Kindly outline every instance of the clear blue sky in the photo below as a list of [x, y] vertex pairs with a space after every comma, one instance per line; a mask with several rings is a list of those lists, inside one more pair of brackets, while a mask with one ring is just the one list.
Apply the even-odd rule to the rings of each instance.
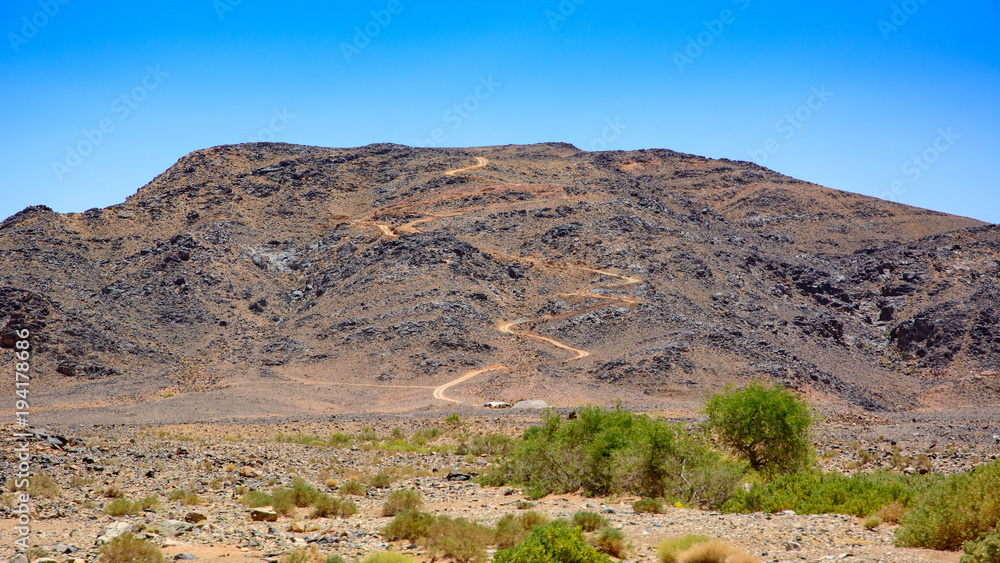
[[256, 139], [336, 147], [382, 142], [429, 146], [465, 146], [564, 141], [585, 149], [665, 148], [717, 158], [754, 160], [782, 173], [830, 187], [1000, 223], [1000, 5], [996, 1], [874, 0], [814, 3], [734, 0], [644, 2], [589, 0], [454, 2], [395, 0], [332, 2], [209, 0], [162, 2], [85, 2], [81, 0], [4, 0], [0, 9], [0, 82], [3, 86], [0, 191], [0, 219], [36, 203], [69, 213], [118, 203], [191, 150]]

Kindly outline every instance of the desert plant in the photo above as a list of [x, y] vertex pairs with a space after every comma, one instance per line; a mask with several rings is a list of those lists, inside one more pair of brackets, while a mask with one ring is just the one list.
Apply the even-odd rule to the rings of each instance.
[[883, 522], [898, 523], [902, 518], [906, 511], [906, 507], [899, 502], [893, 501], [884, 505], [877, 511], [877, 515]]
[[271, 505], [273, 501], [272, 496], [258, 490], [252, 490], [245, 493], [241, 498], [240, 502], [247, 507], [261, 507]]
[[556, 521], [544, 526], [535, 528], [523, 543], [513, 547], [497, 551], [493, 559], [494, 563], [611, 563], [610, 557], [587, 545], [579, 528], [571, 527], [564, 521]]
[[338, 490], [341, 495], [358, 496], [363, 496], [367, 495], [368, 489], [367, 487], [356, 480], [352, 479], [342, 484]]
[[316, 489], [310, 485], [302, 478], [296, 477], [290, 482], [291, 498], [296, 507], [306, 507], [312, 505], [321, 493]]
[[149, 495], [136, 502], [140, 510], [154, 509], [159, 507], [160, 503], [158, 497], [154, 495]]
[[597, 549], [606, 554], [623, 560], [631, 549], [631, 544], [627, 540], [622, 530], [609, 526], [605, 526], [598, 531], [591, 540], [592, 545]]
[[657, 558], [660, 563], [677, 563], [679, 554], [697, 544], [711, 541], [711, 538], [701, 535], [687, 534], [689, 535], [670, 537], [663, 540], [657, 545]]
[[294, 498], [294, 493], [291, 489], [283, 488], [279, 488], [274, 490], [271, 496], [271, 507], [279, 514], [286, 516], [290, 516], [295, 513], [296, 505]]
[[1000, 488], [1000, 459], [980, 466], [969, 472], [947, 476], [919, 495], [909, 507], [909, 511], [903, 516], [896, 531], [896, 543], [901, 546], [946, 550], [959, 550], [965, 542], [976, 540], [979, 536], [996, 528], [1000, 519], [1000, 497], [997, 493]]
[[[60, 496], [60, 488], [52, 477], [43, 472], [39, 472], [29, 478], [28, 494], [33, 498], [44, 498], [51, 499]], [[13, 485], [16, 481], [12, 478], [9, 482]]]
[[719, 505], [730, 496], [742, 478], [742, 469], [736, 462], [728, 461], [697, 437], [686, 432], [678, 425], [621, 410], [605, 410], [594, 406], [579, 410], [577, 418], [564, 420], [554, 411], [546, 415], [543, 425], [529, 428], [512, 448], [510, 454], [480, 480], [487, 485], [519, 484], [528, 498], [537, 498], [553, 492], [568, 492], [580, 489], [590, 495], [634, 493], [652, 497], [666, 497], [694, 504]]
[[347, 563], [345, 559], [338, 555], [334, 554], [330, 554], [323, 559], [321, 563]]
[[108, 498], [112, 498], [119, 499], [124, 497], [125, 493], [118, 486], [112, 485], [107, 487], [104, 491], [104, 496]]
[[309, 518], [333, 517], [346, 517], [357, 513], [358, 509], [355, 503], [341, 498], [336, 498], [326, 494], [320, 494], [314, 501], [314, 507]]
[[591, 532], [608, 524], [608, 519], [595, 512], [589, 511], [579, 511], [574, 513], [571, 520], [572, 524], [579, 527], [585, 532]]
[[98, 559], [99, 563], [160, 563], [165, 560], [159, 548], [151, 542], [136, 537], [130, 533], [124, 533], [101, 547]]
[[203, 503], [203, 501], [196, 492], [184, 489], [175, 489], [168, 494], [168, 499], [174, 501], [179, 501], [183, 505], [199, 505]]
[[541, 513], [534, 511], [527, 511], [516, 516], [508, 514], [502, 517], [496, 524], [493, 544], [499, 549], [504, 549], [512, 547], [522, 542], [535, 527], [543, 526], [549, 523], [550, 519]]
[[419, 491], [410, 489], [400, 489], [392, 492], [388, 497], [381, 511], [382, 517], [391, 517], [404, 510], [409, 509], [420, 509], [423, 505]]
[[382, 531], [383, 536], [389, 541], [393, 541], [405, 539], [414, 542], [425, 535], [435, 520], [433, 515], [413, 509], [400, 511], [387, 526]]
[[388, 488], [396, 479], [382, 470], [368, 479], [369, 486], [378, 489]]
[[995, 563], [1000, 562], [1000, 528], [996, 528], [992, 532], [982, 535], [978, 540], [967, 542], [963, 545], [963, 555], [960, 560], [960, 563]]
[[391, 551], [385, 551], [369, 554], [361, 560], [361, 563], [414, 563], [414, 559], [410, 557]]
[[137, 504], [123, 498], [117, 498], [106, 505], [103, 510], [104, 513], [111, 516], [118, 517], [128, 515], [136, 515], [143, 509]]
[[493, 540], [494, 533], [490, 529], [469, 521], [464, 518], [452, 518], [445, 516], [438, 516], [428, 528], [421, 542], [428, 552], [432, 559], [436, 559], [440, 554], [459, 563], [485, 563], [487, 559], [485, 548], [487, 544]]
[[884, 507], [895, 504], [904, 509], [919, 491], [929, 486], [935, 480], [934, 476], [908, 476], [888, 471], [878, 471], [871, 473], [856, 473], [850, 476], [813, 470], [781, 475], [766, 483], [755, 483], [747, 490], [739, 489], [722, 507], [723, 512], [777, 512], [785, 510], [793, 510], [800, 514], [840, 513], [862, 517], [874, 515]]
[[810, 466], [815, 455], [809, 437], [809, 428], [816, 418], [809, 405], [789, 391], [779, 386], [768, 386], [752, 383], [741, 389], [727, 388], [725, 392], [712, 396], [706, 403], [704, 411], [708, 418], [706, 426], [716, 434], [721, 443], [749, 462], [751, 468], [768, 475], [798, 470]]
[[882, 524], [882, 519], [873, 516], [866, 519], [862, 524], [864, 528], [869, 530], [873, 530]]
[[676, 563], [759, 563], [758, 559], [749, 555], [726, 543], [719, 540], [711, 540], [697, 543], [677, 554]]
[[664, 512], [664, 506], [659, 500], [650, 498], [645, 498], [635, 501], [632, 505], [633, 510], [637, 513], [645, 513], [660, 514]]

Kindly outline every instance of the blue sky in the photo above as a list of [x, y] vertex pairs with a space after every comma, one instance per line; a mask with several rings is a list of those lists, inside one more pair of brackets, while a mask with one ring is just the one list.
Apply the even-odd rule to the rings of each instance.
[[203, 0], [162, 3], [5, 0], [0, 8], [0, 81], [5, 92], [0, 117], [5, 133], [0, 141], [0, 219], [37, 203], [68, 213], [119, 203], [191, 150], [258, 139], [334, 147], [386, 142], [423, 146], [465, 146], [564, 141], [587, 150], [665, 148], [717, 158], [752, 160], [783, 173], [830, 187], [1000, 223], [1000, 3], [991, 1], [885, 0], [803, 3], [732, 0], [643, 3], [627, 1], [553, 0], [534, 2], [432, 2], [413, 0], [334, 2]]

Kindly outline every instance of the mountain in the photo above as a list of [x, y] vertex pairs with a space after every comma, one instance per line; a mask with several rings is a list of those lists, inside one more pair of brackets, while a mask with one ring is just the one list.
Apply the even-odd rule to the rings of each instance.
[[891, 411], [1000, 404], [1000, 226], [808, 184], [744, 161], [714, 160], [666, 150], [586, 152], [562, 143], [458, 149], [420, 149], [384, 143], [348, 150], [259, 142], [216, 147], [188, 154], [120, 205], [61, 215], [43, 206], [30, 207], [0, 223], [0, 346], [14, 346], [13, 330], [26, 326], [32, 331], [32, 416], [54, 421], [113, 419], [148, 421], [293, 414], [412, 410], [451, 403], [540, 399], [563, 406], [592, 402], [658, 406], [697, 403], [711, 390], [755, 380], [782, 383], [831, 408]]

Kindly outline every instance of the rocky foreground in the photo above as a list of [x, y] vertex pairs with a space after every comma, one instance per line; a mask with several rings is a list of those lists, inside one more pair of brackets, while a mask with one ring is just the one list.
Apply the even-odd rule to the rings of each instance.
[[[665, 537], [689, 533], [720, 537], [764, 561], [956, 562], [959, 554], [893, 547], [893, 524], [867, 529], [861, 519], [843, 515], [729, 514], [671, 507], [662, 515], [635, 513], [630, 506], [635, 497], [589, 498], [574, 494], [552, 495], [529, 503], [517, 489], [484, 487], [464, 479], [487, 469], [491, 459], [460, 447], [474, 435], [496, 433], [515, 435], [539, 418], [537, 414], [505, 411], [489, 417], [391, 416], [340, 417], [324, 421], [271, 421], [139, 427], [126, 426], [68, 427], [38, 431], [32, 445], [34, 469], [52, 478], [34, 502], [31, 542], [34, 556], [60, 561], [95, 561], [100, 543], [129, 530], [157, 542], [169, 558], [205, 561], [276, 561], [296, 547], [313, 545], [322, 553], [337, 553], [349, 560], [387, 547], [422, 558], [422, 549], [407, 542], [386, 543], [379, 532], [390, 520], [379, 513], [389, 492], [402, 487], [420, 490], [428, 511], [493, 524], [502, 516], [530, 508], [554, 518], [569, 517], [579, 509], [600, 512], [624, 532], [634, 547], [627, 561], [655, 561], [654, 546]], [[995, 423], [973, 417], [949, 420], [923, 415], [894, 420], [862, 415], [830, 417], [817, 432], [821, 463], [828, 469], [848, 472], [883, 467], [905, 472], [960, 472], [1000, 454], [1000, 437]], [[276, 515], [267, 508], [251, 509], [239, 502], [244, 490], [286, 486], [298, 476], [320, 490], [334, 492], [352, 479], [367, 485], [347, 498], [356, 503], [359, 513], [345, 518], [308, 518], [308, 509], [300, 509], [291, 517]], [[109, 516], [104, 509], [118, 497], [136, 501], [151, 495], [158, 497], [160, 504], [135, 515]], [[299, 435], [326, 437], [338, 432], [354, 438], [336, 448], [277, 442], [279, 435], [301, 442]], [[436, 429], [439, 433], [415, 451], [396, 451], [386, 445], [393, 435], [412, 445], [414, 432]], [[2, 510], [4, 531], [13, 527], [9, 495]], [[18, 561], [10, 542], [4, 542], [0, 555]], [[13, 475], [14, 460], [5, 457], [3, 475]], [[4, 451], [14, 447], [8, 439]]]

